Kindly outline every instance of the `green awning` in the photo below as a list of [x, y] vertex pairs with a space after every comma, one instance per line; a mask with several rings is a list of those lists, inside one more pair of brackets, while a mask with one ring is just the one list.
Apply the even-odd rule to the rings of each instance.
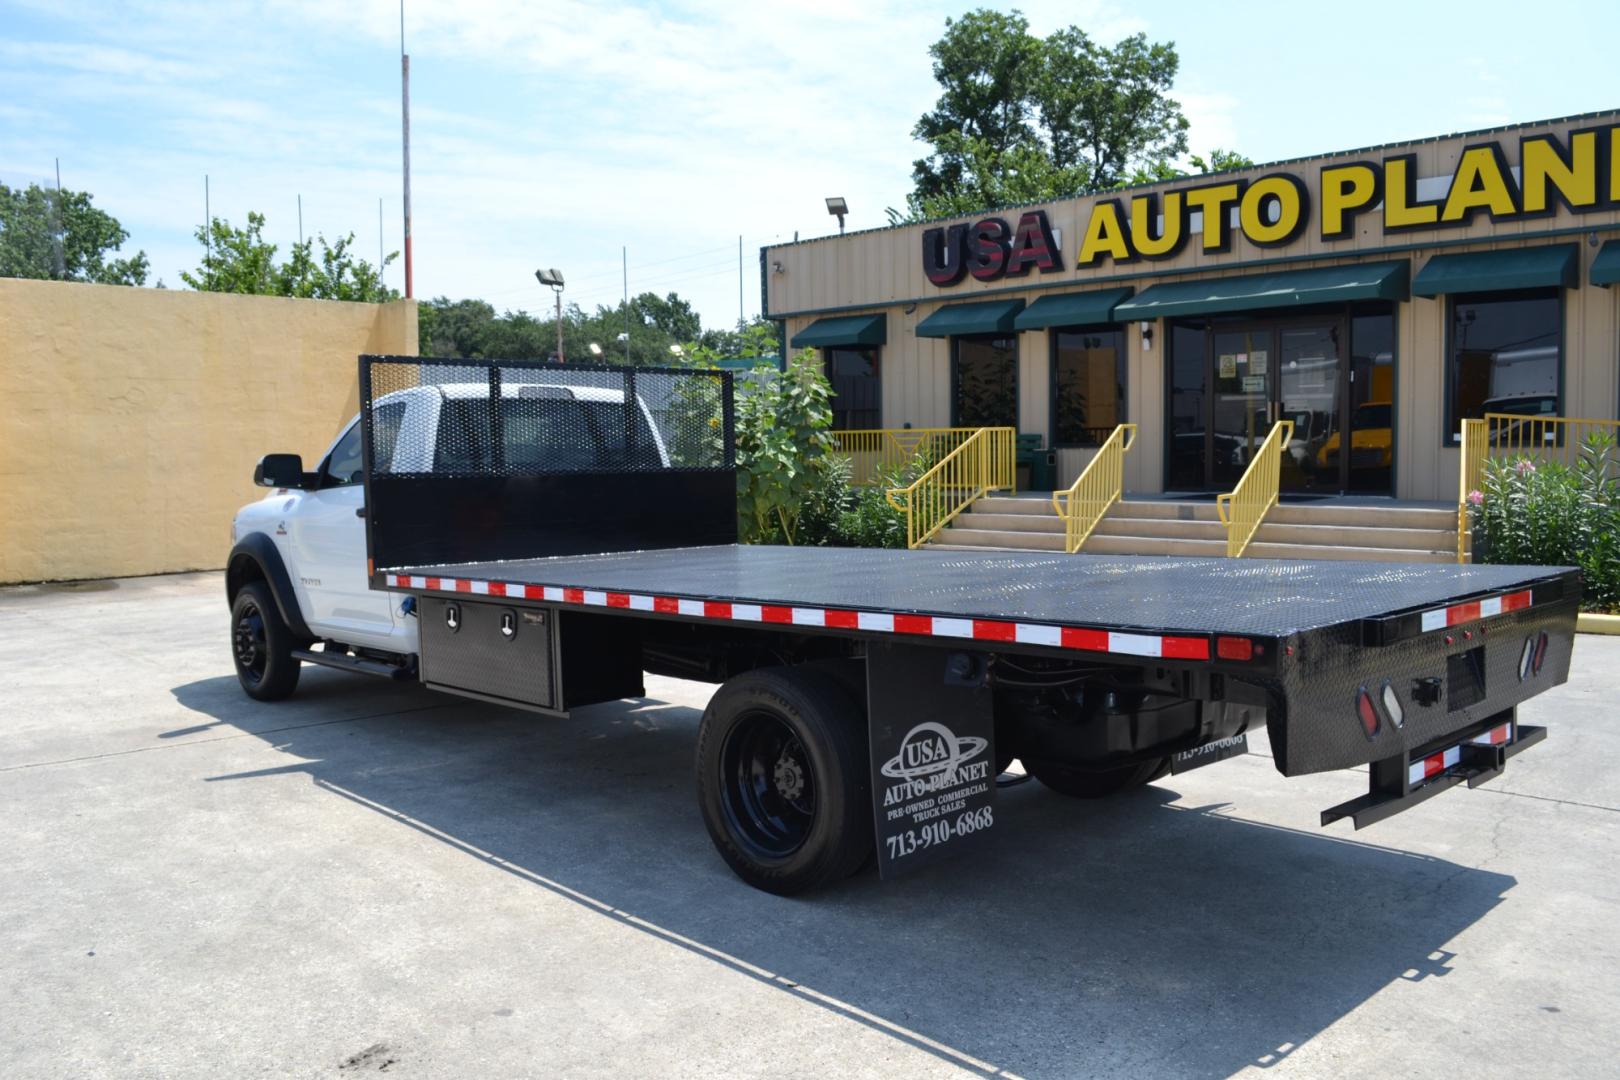
[[1076, 326], [1114, 322], [1114, 307], [1134, 293], [1134, 288], [1127, 287], [1096, 291], [1043, 296], [1015, 317], [1014, 325], [1017, 330], [1031, 330], [1057, 326]]
[[1024, 309], [1025, 300], [1005, 300], [955, 303], [943, 306], [919, 323], [915, 330], [916, 336], [941, 338], [960, 335], [998, 333], [1012, 333], [1015, 317]]
[[1590, 268], [1589, 277], [1592, 284], [1607, 287], [1620, 281], [1620, 241], [1611, 240], [1604, 243], [1595, 257]]
[[792, 337], [791, 346], [797, 348], [839, 346], [880, 346], [886, 344], [886, 316], [882, 314], [821, 318]]
[[1417, 296], [1432, 297], [1440, 295], [1556, 286], [1570, 288], [1578, 285], [1578, 250], [1575, 244], [1439, 255], [1432, 256], [1412, 282], [1412, 292]]
[[1258, 275], [1212, 278], [1156, 285], [1116, 305], [1113, 315], [1116, 321], [1142, 321], [1169, 316], [1200, 315], [1372, 299], [1405, 300], [1408, 294], [1409, 263], [1398, 261], [1282, 271]]

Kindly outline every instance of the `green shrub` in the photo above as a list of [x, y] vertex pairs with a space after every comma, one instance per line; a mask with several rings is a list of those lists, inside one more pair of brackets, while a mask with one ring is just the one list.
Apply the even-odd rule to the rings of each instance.
[[738, 491], [739, 537], [744, 543], [798, 543], [798, 526], [804, 503], [820, 481], [833, 440], [827, 433], [832, 423], [831, 391], [815, 350], [804, 350], [790, 359], [784, 372], [765, 366], [756, 369], [753, 377], [737, 380], [735, 400], [735, 442]]
[[1608, 435], [1592, 435], [1580, 446], [1574, 467], [1524, 456], [1486, 461], [1482, 490], [1468, 493], [1469, 515], [1476, 563], [1577, 566], [1583, 571], [1585, 610], [1610, 611], [1620, 608], [1620, 487], [1616, 481], [1615, 441]]
[[805, 350], [790, 359], [787, 370], [757, 369], [753, 377], [737, 381], [735, 420], [739, 526], [739, 538], [743, 543], [812, 546], [905, 548], [906, 518], [887, 502], [889, 489], [908, 486], [933, 463], [929, 454], [920, 454], [905, 466], [877, 473], [868, 486], [852, 486], [849, 458], [832, 452], [830, 389], [815, 350]]

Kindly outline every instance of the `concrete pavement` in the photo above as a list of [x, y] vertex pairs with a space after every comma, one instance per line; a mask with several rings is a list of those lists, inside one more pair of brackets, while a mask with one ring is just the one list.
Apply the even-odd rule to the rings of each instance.
[[221, 579], [205, 574], [108, 582], [105, 587], [0, 589], [0, 1074], [7, 1077], [476, 1076], [1091, 1076], [1612, 1076], [1620, 1049], [1620, 734], [1611, 718], [1620, 683], [1620, 639], [1581, 637], [1571, 681], [1524, 710], [1552, 734], [1483, 789], [1452, 792], [1360, 834], [1315, 828], [1317, 811], [1364, 789], [1357, 773], [1286, 780], [1257, 752], [1104, 803], [1074, 803], [1028, 784], [1002, 793], [992, 845], [887, 885], [869, 873], [827, 893], [788, 901], [743, 887], [714, 855], [697, 813], [690, 769], [697, 720], [711, 687], [650, 678], [648, 700], [592, 707], [563, 722], [310, 667], [292, 701], [264, 706], [242, 696], [231, 672]]

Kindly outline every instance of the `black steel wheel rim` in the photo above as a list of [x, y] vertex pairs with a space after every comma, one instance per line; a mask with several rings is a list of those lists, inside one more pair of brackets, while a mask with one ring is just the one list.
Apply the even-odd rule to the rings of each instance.
[[237, 618], [233, 633], [233, 649], [236, 665], [241, 673], [255, 683], [263, 679], [268, 657], [267, 643], [263, 616], [255, 604], [249, 602], [243, 606]]
[[816, 794], [809, 756], [797, 735], [779, 716], [758, 710], [742, 716], [725, 739], [720, 760], [720, 802], [732, 836], [755, 857], [777, 860], [791, 855], [805, 844], [815, 820]]

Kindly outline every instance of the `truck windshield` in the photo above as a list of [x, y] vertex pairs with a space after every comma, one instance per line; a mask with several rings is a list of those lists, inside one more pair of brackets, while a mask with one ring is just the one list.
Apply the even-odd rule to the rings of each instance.
[[[626, 408], [618, 401], [578, 400], [570, 397], [518, 398], [506, 397], [501, 404], [505, 468], [519, 472], [564, 472], [600, 469], [657, 468], [661, 463], [658, 447], [642, 410], [632, 410], [635, 425], [634, 454], [627, 453]], [[449, 398], [442, 403], [436, 440], [435, 470], [442, 472], [485, 472], [493, 468], [488, 398]]]

